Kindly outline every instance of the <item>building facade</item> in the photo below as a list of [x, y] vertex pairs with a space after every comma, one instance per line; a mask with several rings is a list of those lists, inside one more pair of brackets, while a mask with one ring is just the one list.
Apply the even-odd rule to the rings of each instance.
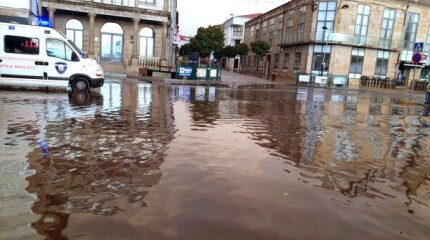
[[159, 1], [153, 0], [42, 0], [42, 12], [44, 16], [48, 16], [54, 27], [67, 35], [80, 48], [90, 56], [100, 61], [103, 67], [107, 65], [132, 66], [137, 66], [139, 59], [146, 58], [158, 59], [166, 62], [171, 61], [173, 37], [172, 33], [175, 28], [172, 23], [172, 16], [176, 16], [176, 0], [163, 0]]
[[24, 24], [28, 24], [35, 25], [37, 24], [40, 11], [40, 0], [21, 0], [19, 1], [0, 1], [0, 22], [4, 22]]
[[[411, 60], [414, 46], [416, 42], [425, 42], [423, 55], [428, 55], [430, 48], [430, 2], [425, 0], [383, 0], [379, 1], [365, 0], [293, 0], [245, 23], [245, 41], [248, 45], [252, 42], [258, 40], [267, 41], [271, 47], [266, 56], [256, 56], [252, 53], [247, 56], [244, 66], [244, 73], [252, 75], [261, 76], [267, 78], [272, 77], [278, 80], [285, 80], [296, 81], [298, 73], [317, 75], [344, 76], [348, 77], [350, 85], [358, 85], [361, 76], [389, 78], [397, 80], [397, 85], [409, 85], [412, 79], [414, 67]], [[417, 69], [415, 79], [428, 79], [430, 61], [424, 60]]]
[[[246, 22], [250, 20], [261, 15], [261, 13], [255, 13], [257, 14], [252, 14], [232, 17], [222, 24], [222, 28], [225, 37], [224, 44], [226, 46], [234, 46], [238, 44], [244, 43], [245, 21]], [[239, 67], [241, 63], [240, 60], [240, 56], [236, 56], [233, 60], [231, 59], [223, 58], [221, 63], [223, 68], [224, 69], [232, 71], [239, 71]]]

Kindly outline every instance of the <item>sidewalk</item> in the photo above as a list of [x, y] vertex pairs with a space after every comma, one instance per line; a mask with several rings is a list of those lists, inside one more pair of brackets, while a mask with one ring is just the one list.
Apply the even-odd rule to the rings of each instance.
[[421, 91], [414, 91], [411, 99], [410, 90], [404, 87], [399, 87], [392, 89], [373, 88], [353, 86], [347, 87], [324, 87], [301, 85], [296, 85], [295, 81], [286, 81], [279, 80], [273, 81], [229, 71], [222, 71], [221, 80], [186, 80], [138, 76], [128, 76], [128, 78], [133, 78], [150, 83], [168, 84], [177, 85], [216, 85], [229, 87], [251, 85], [275, 85], [281, 88], [287, 88], [291, 89], [300, 88], [309, 88], [320, 89], [330, 91], [352, 91], [373, 93], [374, 94], [384, 96], [389, 96], [400, 100], [404, 104], [424, 104], [426, 93]]

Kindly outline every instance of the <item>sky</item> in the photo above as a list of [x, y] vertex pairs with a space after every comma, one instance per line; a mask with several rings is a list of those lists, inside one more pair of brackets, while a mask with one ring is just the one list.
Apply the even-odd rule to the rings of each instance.
[[256, 13], [263, 13], [268, 11], [289, 1], [287, 0], [177, 0], [179, 16], [179, 34], [187, 36], [193, 36], [196, 34], [198, 27], [207, 27], [210, 25], [215, 25], [222, 24], [231, 17], [231, 13], [234, 16], [244, 15]]

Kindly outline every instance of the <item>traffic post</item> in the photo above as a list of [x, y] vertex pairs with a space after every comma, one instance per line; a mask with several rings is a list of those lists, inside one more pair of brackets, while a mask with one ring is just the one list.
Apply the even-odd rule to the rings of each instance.
[[414, 46], [414, 52], [411, 59], [414, 64], [414, 69], [412, 81], [411, 85], [410, 96], [410, 100], [412, 99], [413, 91], [414, 91], [415, 79], [417, 65], [419, 62], [420, 64], [423, 59], [422, 51], [423, 47], [423, 43], [415, 43]]

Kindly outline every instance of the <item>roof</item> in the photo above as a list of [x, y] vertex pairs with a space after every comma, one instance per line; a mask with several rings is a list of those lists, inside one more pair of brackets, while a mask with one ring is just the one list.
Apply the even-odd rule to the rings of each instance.
[[253, 13], [255, 14], [250, 14], [238, 16], [235, 17], [238, 17], [247, 18], [252, 19], [254, 18], [262, 15], [262, 13]]

